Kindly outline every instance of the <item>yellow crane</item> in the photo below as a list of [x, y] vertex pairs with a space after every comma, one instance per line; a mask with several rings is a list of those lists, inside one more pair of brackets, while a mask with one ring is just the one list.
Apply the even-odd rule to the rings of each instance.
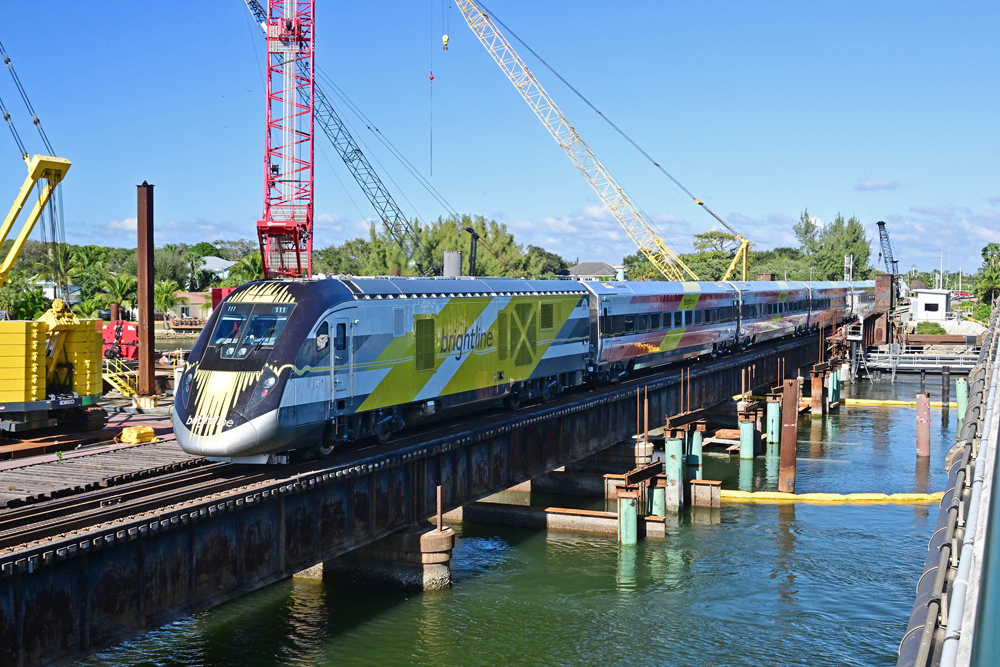
[[471, 29], [560, 146], [621, 225], [638, 248], [669, 281], [698, 280], [697, 276], [664, 241], [585, 142], [486, 13], [472, 0], [457, 0], [457, 5]]
[[[694, 273], [666, 244], [591, 150], [566, 118], [486, 12], [473, 0], [457, 0], [457, 4], [471, 29], [557, 142], [619, 222], [639, 249], [664, 276], [671, 280], [699, 279]], [[737, 268], [741, 267], [742, 280], [748, 280], [748, 254], [750, 242], [691, 193], [587, 100], [582, 98], [598, 113], [698, 204], [739, 240], [739, 247], [722, 280], [730, 280]]]
[[70, 161], [59, 157], [35, 155], [31, 158], [24, 157], [28, 167], [28, 174], [0, 229], [0, 246], [6, 240], [14, 224], [36, 184], [41, 179], [47, 179], [47, 183], [42, 187], [37, 201], [30, 212], [6, 257], [0, 265], [0, 286], [8, 282], [11, 269], [21, 252], [31, 232], [59, 182], [63, 180], [71, 165]]

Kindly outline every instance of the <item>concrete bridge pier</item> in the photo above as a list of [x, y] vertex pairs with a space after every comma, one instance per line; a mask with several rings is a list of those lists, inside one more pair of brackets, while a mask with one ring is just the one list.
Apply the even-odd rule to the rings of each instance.
[[456, 539], [454, 530], [448, 526], [440, 530], [428, 522], [396, 532], [322, 564], [322, 579], [335, 580], [358, 584], [394, 587], [415, 590], [442, 590], [451, 586], [450, 563], [451, 555]]

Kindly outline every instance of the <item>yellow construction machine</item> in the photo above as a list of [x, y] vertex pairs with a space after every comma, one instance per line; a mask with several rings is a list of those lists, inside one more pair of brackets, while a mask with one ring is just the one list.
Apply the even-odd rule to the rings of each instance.
[[[0, 431], [21, 431], [64, 424], [76, 430], [90, 430], [103, 427], [107, 420], [106, 412], [96, 405], [102, 394], [102, 338], [99, 320], [79, 319], [61, 299], [55, 299], [51, 308], [36, 321], [0, 320]], [[45, 178], [45, 184], [0, 267], [0, 285], [8, 282], [11, 269], [58, 183], [62, 181], [71, 163], [63, 158], [37, 155], [26, 159], [29, 173], [0, 230], [0, 245], [6, 240], [37, 182]]]

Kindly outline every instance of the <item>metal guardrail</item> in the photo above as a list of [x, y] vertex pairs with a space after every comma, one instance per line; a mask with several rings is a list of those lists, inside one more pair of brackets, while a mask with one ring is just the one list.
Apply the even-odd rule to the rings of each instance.
[[[992, 664], [989, 654], [982, 660], [973, 658], [983, 646], [983, 641], [996, 642], [998, 638], [989, 635], [996, 618], [983, 625], [976, 620], [980, 597], [980, 579], [984, 572], [983, 545], [988, 539], [990, 490], [988, 482], [992, 482], [996, 460], [998, 424], [1000, 420], [1000, 364], [998, 360], [998, 312], [995, 312], [990, 329], [969, 378], [969, 402], [956, 443], [948, 452], [945, 462], [949, 477], [935, 529], [930, 540], [923, 574], [918, 581], [915, 602], [907, 630], [900, 644], [897, 667], [968, 667]], [[1000, 613], [1000, 591], [998, 591], [993, 607]], [[994, 549], [991, 557], [1000, 559], [1000, 554]], [[983, 629], [982, 637], [977, 636], [977, 625]]]
[[877, 351], [869, 352], [864, 356], [869, 369], [902, 372], [939, 371], [947, 365], [953, 371], [969, 371], [974, 368], [978, 361], [983, 348], [979, 347], [973, 348], [967, 353], [954, 354], [923, 352], [922, 346], [906, 346], [897, 353], [893, 352]]

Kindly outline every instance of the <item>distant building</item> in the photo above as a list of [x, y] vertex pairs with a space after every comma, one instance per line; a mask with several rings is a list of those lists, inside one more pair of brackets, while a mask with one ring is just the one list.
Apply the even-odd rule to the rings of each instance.
[[207, 256], [202, 259], [201, 270], [209, 271], [219, 278], [224, 279], [228, 278], [229, 270], [238, 262], [225, 260], [219, 257], [211, 256]]
[[938, 322], [946, 320], [951, 308], [951, 294], [949, 290], [939, 289], [913, 289], [911, 293], [911, 315], [913, 320], [917, 322], [929, 321]]
[[[80, 297], [81, 286], [72, 284], [66, 286], [66, 292], [61, 297], [67, 303], [71, 305], [83, 301]], [[57, 287], [55, 283], [51, 281], [38, 280], [35, 285], [40, 288], [47, 299], [52, 300], [57, 297]]]
[[564, 279], [591, 281], [598, 280], [624, 280], [624, 266], [611, 265], [603, 262], [583, 262], [569, 269], [565, 275], [559, 276]]
[[210, 315], [212, 311], [212, 301], [210, 293], [196, 292], [177, 292], [177, 299], [187, 299], [187, 303], [179, 304], [173, 308], [178, 314], [178, 318], [194, 318], [207, 319]]

